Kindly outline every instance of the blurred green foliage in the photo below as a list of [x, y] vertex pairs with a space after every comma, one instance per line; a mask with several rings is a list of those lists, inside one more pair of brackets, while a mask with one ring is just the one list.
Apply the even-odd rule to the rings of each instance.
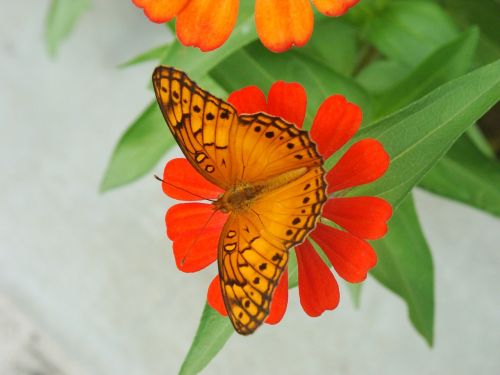
[[71, 32], [79, 18], [90, 5], [90, 0], [52, 0], [46, 20], [45, 35], [45, 41], [49, 55], [54, 56], [57, 54], [60, 44]]

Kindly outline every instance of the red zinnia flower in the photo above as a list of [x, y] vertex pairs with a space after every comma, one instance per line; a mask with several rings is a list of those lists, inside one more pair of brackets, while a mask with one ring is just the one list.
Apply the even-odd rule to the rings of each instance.
[[[237, 19], [239, 0], [132, 0], [135, 5], [143, 9], [147, 17], [154, 22], [163, 23], [177, 17], [176, 31], [178, 38], [184, 45], [197, 47], [204, 51], [208, 51], [218, 48], [227, 40], [233, 29]], [[304, 46], [312, 35], [314, 19], [313, 12], [309, 0], [256, 0], [255, 17], [257, 32], [263, 44], [269, 49], [276, 52], [282, 52], [293, 46]], [[312, 0], [316, 7], [320, 12], [328, 16], [340, 16], [348, 10], [360, 0]]]
[[[322, 249], [338, 275], [347, 281], [354, 283], [364, 281], [369, 270], [376, 264], [376, 254], [367, 241], [382, 237], [387, 231], [386, 223], [392, 213], [392, 208], [385, 200], [375, 197], [342, 197], [342, 190], [374, 181], [383, 175], [389, 164], [389, 157], [380, 143], [373, 139], [364, 139], [353, 144], [327, 174], [329, 200], [325, 203], [321, 220], [305, 242], [295, 248], [298, 265], [298, 282], [300, 301], [305, 312], [311, 316], [319, 316], [326, 310], [333, 310], [339, 303], [339, 288], [329, 266], [325, 264], [312, 245], [310, 239]], [[194, 272], [204, 268], [216, 260], [218, 239], [228, 215], [213, 209], [213, 205], [201, 203], [181, 203], [171, 207], [166, 214], [167, 234], [173, 242], [173, 250], [177, 266], [183, 272]], [[304, 88], [296, 83], [287, 83], [279, 81], [271, 87], [267, 101], [261, 90], [253, 86], [232, 93], [228, 100], [240, 114], [262, 112], [281, 117], [301, 128], [304, 119], [307, 99]], [[335, 95], [326, 99], [318, 110], [310, 132], [311, 138], [316, 142], [319, 152], [325, 160], [349, 141], [359, 128], [362, 116], [360, 109], [340, 95]], [[162, 184], [164, 192], [171, 198], [190, 201], [206, 198], [216, 198], [223, 193], [222, 189], [205, 180], [184, 158], [178, 158], [167, 163], [163, 178], [171, 184]], [[274, 294], [270, 314], [265, 322], [273, 324], [280, 321], [286, 309], [288, 297], [288, 278], [285, 272]], [[218, 275], [209, 286], [207, 302], [221, 314], [226, 315]], [[184, 190], [172, 186], [182, 186]]]

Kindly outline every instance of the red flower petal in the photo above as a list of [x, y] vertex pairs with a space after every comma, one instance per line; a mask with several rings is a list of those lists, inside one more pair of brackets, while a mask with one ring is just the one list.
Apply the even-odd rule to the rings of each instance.
[[311, 130], [311, 138], [317, 143], [319, 153], [326, 159], [343, 146], [348, 141], [349, 141], [359, 128], [362, 120], [362, 113], [359, 107], [352, 103], [349, 103], [342, 95], [334, 95], [326, 99], [321, 105], [315, 117]]
[[279, 80], [272, 85], [268, 94], [268, 98], [267, 113], [272, 115], [281, 117], [285, 120], [294, 124], [300, 128], [302, 127], [305, 115], [307, 103], [307, 96], [304, 88], [298, 83], [287, 83]]
[[282, 52], [288, 49], [292, 46], [301, 46], [305, 45], [311, 36], [313, 30], [314, 18], [309, 0], [255, 0], [255, 19], [257, 32], [263, 44], [272, 51], [277, 52]]
[[354, 283], [363, 281], [366, 277], [368, 270], [375, 266], [377, 259], [376, 254], [371, 246], [366, 242], [348, 233], [318, 222], [317, 228], [311, 233], [311, 237], [322, 249], [325, 253], [338, 274], [347, 281]]
[[328, 16], [339, 16], [345, 13], [348, 9], [360, 1], [358, 0], [312, 0], [318, 10], [322, 13]]
[[217, 258], [217, 247], [220, 235], [220, 233], [210, 232], [205, 232], [196, 238], [182, 238], [173, 242], [173, 252], [177, 268], [182, 272], [193, 273], [205, 268], [214, 262]]
[[210, 306], [224, 316], [227, 316], [227, 312], [223, 300], [221, 288], [219, 275], [217, 275], [212, 281], [209, 286], [207, 294], [207, 301]]
[[231, 33], [237, 20], [239, 0], [190, 0], [187, 5], [177, 17], [176, 32], [179, 39], [185, 46], [194, 46], [205, 52], [218, 48], [225, 42]]
[[384, 149], [381, 143], [373, 139], [364, 139], [352, 145], [339, 161], [328, 173], [326, 177], [328, 184], [328, 193], [338, 191], [347, 188], [372, 182], [382, 176], [388, 168], [390, 159], [388, 154]]
[[312, 317], [320, 316], [326, 310], [332, 310], [336, 308], [339, 302], [340, 296], [338, 284], [329, 268], [322, 260], [308, 240], [295, 248], [298, 265], [298, 282], [300, 302], [305, 312]]
[[283, 274], [273, 295], [270, 309], [270, 313], [264, 323], [271, 324], [275, 324], [279, 323], [282, 319], [285, 313], [287, 308], [288, 298], [288, 273], [286, 270]]
[[376, 197], [352, 197], [348, 198], [333, 198], [328, 200], [324, 206], [322, 216], [334, 222], [356, 236], [365, 239], [377, 239], [385, 235], [387, 231], [387, 225], [386, 223], [392, 214], [392, 208], [390, 204], [383, 199]]
[[263, 93], [257, 86], [248, 86], [232, 93], [228, 98], [228, 102], [232, 104], [236, 109], [239, 114], [248, 113], [246, 114], [251, 114], [259, 112], [267, 112], [267, 107], [265, 95]]
[[164, 175], [162, 184], [162, 188], [165, 194], [174, 199], [192, 201], [192, 200], [209, 199], [216, 198], [225, 191], [208, 181], [184, 158], [177, 158], [169, 161], [166, 165], [164, 171]]
[[182, 237], [188, 237], [192, 238], [202, 232], [211, 231], [217, 231], [221, 232], [227, 218], [227, 214], [214, 210], [214, 206], [210, 204], [200, 203], [182, 203], [171, 206], [166, 215], [167, 233], [168, 237], [173, 241]]
[[170, 20], [179, 14], [179, 13], [184, 7], [189, 0], [132, 0], [133, 3], [138, 7], [143, 9], [146, 16], [153, 22], [160, 23], [164, 23]]
[[167, 235], [173, 242], [173, 252], [178, 269], [184, 272], [195, 272], [204, 268], [217, 259], [217, 249], [219, 237], [228, 215], [218, 211], [214, 211], [213, 206], [201, 203], [186, 203], [174, 205], [168, 210], [165, 218], [167, 229]]

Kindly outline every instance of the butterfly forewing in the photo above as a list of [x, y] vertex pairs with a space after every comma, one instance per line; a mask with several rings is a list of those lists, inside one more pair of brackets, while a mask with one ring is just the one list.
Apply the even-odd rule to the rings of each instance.
[[270, 116], [264, 113], [239, 116], [238, 125], [232, 129], [230, 147], [233, 172], [231, 176], [233, 184], [239, 181], [252, 182], [261, 181], [288, 171], [293, 168], [308, 167], [314, 165], [322, 165], [322, 160], [316, 150], [315, 146], [310, 140], [306, 131], [298, 129], [293, 125], [278, 117]]
[[229, 187], [230, 174], [228, 156], [229, 133], [233, 123], [237, 121], [236, 111], [231, 105], [217, 98], [200, 88], [183, 73], [174, 69], [160, 66], [153, 72], [153, 84], [158, 102], [164, 117], [173, 135], [186, 157], [197, 170], [209, 181], [225, 189]]

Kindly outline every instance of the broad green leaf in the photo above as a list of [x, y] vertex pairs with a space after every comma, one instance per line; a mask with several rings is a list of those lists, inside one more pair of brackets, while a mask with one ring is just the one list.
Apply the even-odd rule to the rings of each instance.
[[315, 61], [328, 67], [336, 72], [347, 76], [351, 74], [355, 66], [357, 55], [357, 49], [356, 30], [349, 24], [340, 18], [336, 19], [317, 16], [315, 22], [313, 35], [307, 44], [304, 47], [294, 50], [299, 54], [305, 55]]
[[200, 322], [194, 339], [190, 349], [180, 369], [179, 375], [194, 375], [199, 373], [211, 360], [220, 350], [234, 332], [233, 326], [228, 318], [222, 316], [215, 310], [206, 304], [202, 314]]
[[364, 32], [366, 39], [373, 43], [384, 55], [390, 59], [398, 61], [411, 67], [416, 65], [431, 53], [434, 49], [456, 37], [457, 30], [452, 21], [440, 6], [432, 2], [424, 1], [394, 1], [389, 3], [374, 16], [369, 21], [365, 27]]
[[116, 146], [100, 187], [102, 192], [133, 181], [150, 171], [166, 151], [175, 144], [174, 138], [170, 135], [156, 101], [150, 104], [146, 109], [132, 124], [121, 138]]
[[472, 63], [478, 40], [478, 30], [473, 28], [461, 35], [453, 41], [442, 46], [433, 53], [420, 64], [404, 79], [390, 89], [382, 93], [376, 102], [375, 111], [377, 118], [395, 111], [421, 97], [440, 85], [467, 72]]
[[119, 65], [120, 68], [124, 68], [145, 62], [153, 60], [158, 61], [164, 56], [165, 56], [169, 49], [171, 45], [170, 43], [166, 43], [151, 49]]
[[87, 10], [90, 4], [90, 0], [52, 0], [47, 16], [45, 28], [45, 41], [49, 55], [53, 57], [57, 54], [60, 44], [71, 32], [79, 18], [85, 10]]
[[396, 61], [390, 60], [377, 60], [364, 68], [356, 77], [356, 81], [369, 92], [374, 94], [378, 94], [389, 89], [408, 75], [409, 68]]
[[[351, 101], [356, 103], [364, 108], [365, 120], [370, 118], [370, 103], [368, 95], [354, 80], [341, 75], [308, 57], [294, 51], [278, 54], [271, 54], [259, 44], [254, 43], [244, 49], [235, 53], [211, 71], [212, 77], [229, 92], [248, 85], [256, 85], [266, 92], [275, 81], [300, 82], [306, 89], [308, 102], [306, 115], [305, 128], [309, 127], [320, 104], [329, 96], [337, 93], [342, 94]], [[246, 74], [241, 74], [242, 70]]]
[[[390, 168], [382, 178], [373, 183], [352, 189], [346, 194], [356, 196], [364, 195], [379, 196], [385, 198], [396, 208], [406, 195], [443, 156], [462, 133], [500, 99], [500, 60], [443, 85], [423, 98], [402, 110], [371, 125], [366, 127], [359, 132], [355, 139], [374, 138], [381, 142], [391, 157]], [[328, 160], [327, 165], [331, 164], [335, 160]]]
[[479, 150], [469, 136], [464, 135], [455, 143], [448, 153], [423, 179], [418, 185], [430, 191], [441, 195], [467, 204], [483, 210], [495, 215], [500, 216], [500, 162], [487, 157]]
[[194, 80], [201, 78], [211, 69], [234, 52], [256, 39], [257, 35], [255, 29], [253, 13], [253, 4], [245, 1], [241, 6], [238, 22], [227, 41], [220, 47], [215, 50], [208, 52], [203, 52], [196, 48], [184, 46], [176, 39], [168, 52], [161, 61], [161, 64], [175, 67], [184, 71]]
[[434, 309], [434, 281], [432, 257], [419, 223], [415, 210], [412, 196], [408, 195], [402, 202], [389, 223], [389, 233], [382, 239], [374, 242], [373, 245], [376, 250], [378, 258], [378, 263], [371, 273], [379, 282], [401, 297], [407, 304], [411, 322], [428, 343], [432, 346], [433, 341]]

